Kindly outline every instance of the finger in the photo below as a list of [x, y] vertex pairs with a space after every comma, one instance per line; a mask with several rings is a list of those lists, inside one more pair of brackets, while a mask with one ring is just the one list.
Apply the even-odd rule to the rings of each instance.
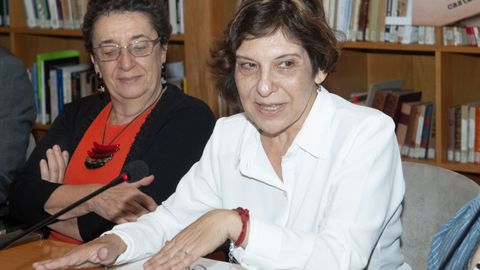
[[137, 188], [141, 187], [142, 186], [146, 186], [150, 185], [153, 181], [154, 180], [154, 176], [153, 175], [149, 175], [149, 176], [143, 178], [131, 184]]
[[46, 180], [50, 180], [50, 177], [48, 165], [47, 161], [45, 159], [41, 159], [39, 163], [40, 171], [41, 175], [41, 179]]
[[134, 199], [127, 204], [123, 207], [122, 212], [125, 216], [130, 216], [136, 220], [139, 217], [145, 214], [150, 212], [149, 210], [145, 208], [142, 204], [139, 203]]
[[[151, 212], [155, 210], [158, 206], [154, 199], [147, 195], [143, 193], [141, 194], [143, 195], [135, 197], [135, 200], [138, 204], [142, 206], [142, 210], [143, 209], [147, 212]], [[145, 214], [145, 213], [146, 212], [142, 213]]]
[[66, 166], [66, 165], [63, 154], [60, 147], [58, 145], [54, 145], [53, 147], [53, 151], [57, 165], [58, 170], [57, 182], [59, 183], [63, 183], [63, 177], [65, 172]]
[[64, 160], [65, 165], [68, 165], [69, 159], [69, 155], [68, 151], [62, 151], [62, 155]]
[[57, 182], [58, 180], [58, 167], [54, 152], [52, 149], [48, 149], [46, 153], [48, 166], [49, 167], [50, 177], [50, 181], [53, 182]]
[[174, 254], [170, 257], [164, 256], [154, 256], [144, 264], [145, 269], [151, 268], [155, 269], [160, 266], [162, 269], [184, 269], [194, 262], [195, 258], [185, 249], [180, 249]]
[[119, 224], [128, 223], [129, 221], [122, 216], [123, 217], [117, 217], [113, 220], [112, 220], [115, 224]]

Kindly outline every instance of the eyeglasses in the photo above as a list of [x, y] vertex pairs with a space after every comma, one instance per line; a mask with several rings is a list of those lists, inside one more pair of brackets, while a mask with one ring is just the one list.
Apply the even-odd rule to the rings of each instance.
[[127, 49], [129, 53], [135, 57], [144, 57], [152, 54], [154, 46], [159, 42], [160, 42], [160, 38], [152, 40], [138, 40], [125, 46], [121, 46], [117, 44], [109, 44], [101, 45], [97, 47], [93, 48], [95, 55], [99, 60], [104, 62], [111, 61], [115, 61], [119, 58], [121, 53], [121, 49], [123, 48]]

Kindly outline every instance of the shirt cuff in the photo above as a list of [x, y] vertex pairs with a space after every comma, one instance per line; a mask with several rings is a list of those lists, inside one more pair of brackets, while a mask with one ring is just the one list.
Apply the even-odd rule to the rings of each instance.
[[263, 265], [267, 262], [271, 262], [275, 260], [279, 257], [281, 250], [282, 237], [283, 235], [281, 227], [274, 225], [264, 223], [251, 215], [249, 222], [248, 244], [245, 250], [239, 247], [234, 250], [233, 254], [239, 263], [245, 266], [258, 265]]

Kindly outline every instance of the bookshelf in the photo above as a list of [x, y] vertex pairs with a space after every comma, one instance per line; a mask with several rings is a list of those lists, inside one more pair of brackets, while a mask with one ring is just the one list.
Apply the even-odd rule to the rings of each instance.
[[[411, 160], [417, 162], [425, 162], [463, 173], [480, 180], [480, 165], [447, 162], [448, 107], [453, 105], [480, 99], [480, 77], [474, 73], [480, 68], [480, 48], [447, 46], [442, 46], [442, 28], [436, 27], [436, 45], [428, 45], [367, 42], [347, 42], [343, 44], [341, 59], [336, 71], [328, 76], [325, 86], [331, 91], [348, 99], [350, 93], [365, 91], [370, 83], [399, 78], [404, 80], [404, 88], [417, 89], [422, 91], [422, 100], [430, 100], [435, 103], [436, 133], [436, 160]], [[217, 94], [206, 67], [209, 56], [209, 49], [213, 41], [217, 38], [232, 15], [239, 0], [184, 0], [185, 34], [171, 36], [167, 61], [184, 61], [188, 94], [198, 97], [209, 104], [214, 113], [218, 114]], [[10, 0], [10, 28], [0, 27], [0, 44], [9, 48], [24, 61], [25, 65], [31, 66], [37, 54], [42, 52], [67, 49], [78, 49], [81, 53], [81, 62], [89, 63], [89, 58], [84, 49], [80, 30], [61, 30], [30, 28], [26, 27], [23, 5], [23, 1]], [[48, 130], [48, 125], [39, 125], [34, 128], [40, 135]]]
[[329, 90], [346, 98], [352, 93], [366, 91], [370, 83], [391, 79], [404, 79], [404, 89], [414, 89], [422, 91], [422, 100], [435, 102], [435, 119], [436, 136], [435, 141], [436, 155], [434, 160], [427, 160], [407, 159], [410, 161], [426, 163], [439, 166], [465, 174], [480, 182], [480, 165], [456, 163], [447, 161], [448, 132], [448, 107], [457, 104], [461, 104], [480, 99], [480, 78], [476, 72], [480, 67], [480, 48], [470, 47], [442, 46], [441, 28], [436, 28], [436, 34], [437, 38], [436, 45], [420, 45], [416, 44], [408, 45], [389, 43], [361, 42], [346, 42], [342, 44], [342, 56], [336, 71], [329, 76], [325, 84]]
[[[168, 62], [184, 61], [187, 90], [188, 94], [198, 97], [208, 103], [211, 107], [213, 112], [217, 113], [217, 96], [212, 82], [209, 77], [206, 66], [209, 55], [209, 48], [213, 41], [218, 37], [235, 10], [238, 0], [184, 0], [185, 34], [171, 36], [167, 58]], [[0, 27], [0, 44], [8, 48], [23, 61], [27, 67], [31, 67], [37, 54], [56, 50], [75, 49], [80, 51], [80, 58], [82, 63], [90, 63], [89, 57], [84, 48], [81, 30], [29, 28], [26, 24], [23, 1], [15, 0], [9, 0], [10, 10], [10, 27]], [[49, 126], [37, 125], [34, 130], [44, 134]]]

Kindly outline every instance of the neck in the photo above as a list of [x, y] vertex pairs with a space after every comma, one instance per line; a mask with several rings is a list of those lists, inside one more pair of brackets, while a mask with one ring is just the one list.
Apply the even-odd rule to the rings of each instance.
[[149, 96], [145, 98], [132, 100], [119, 100], [112, 98], [112, 109], [109, 121], [111, 124], [120, 125], [129, 123], [139, 115], [145, 111], [154, 103], [159, 99], [165, 90], [164, 88], [159, 90], [155, 91]]

